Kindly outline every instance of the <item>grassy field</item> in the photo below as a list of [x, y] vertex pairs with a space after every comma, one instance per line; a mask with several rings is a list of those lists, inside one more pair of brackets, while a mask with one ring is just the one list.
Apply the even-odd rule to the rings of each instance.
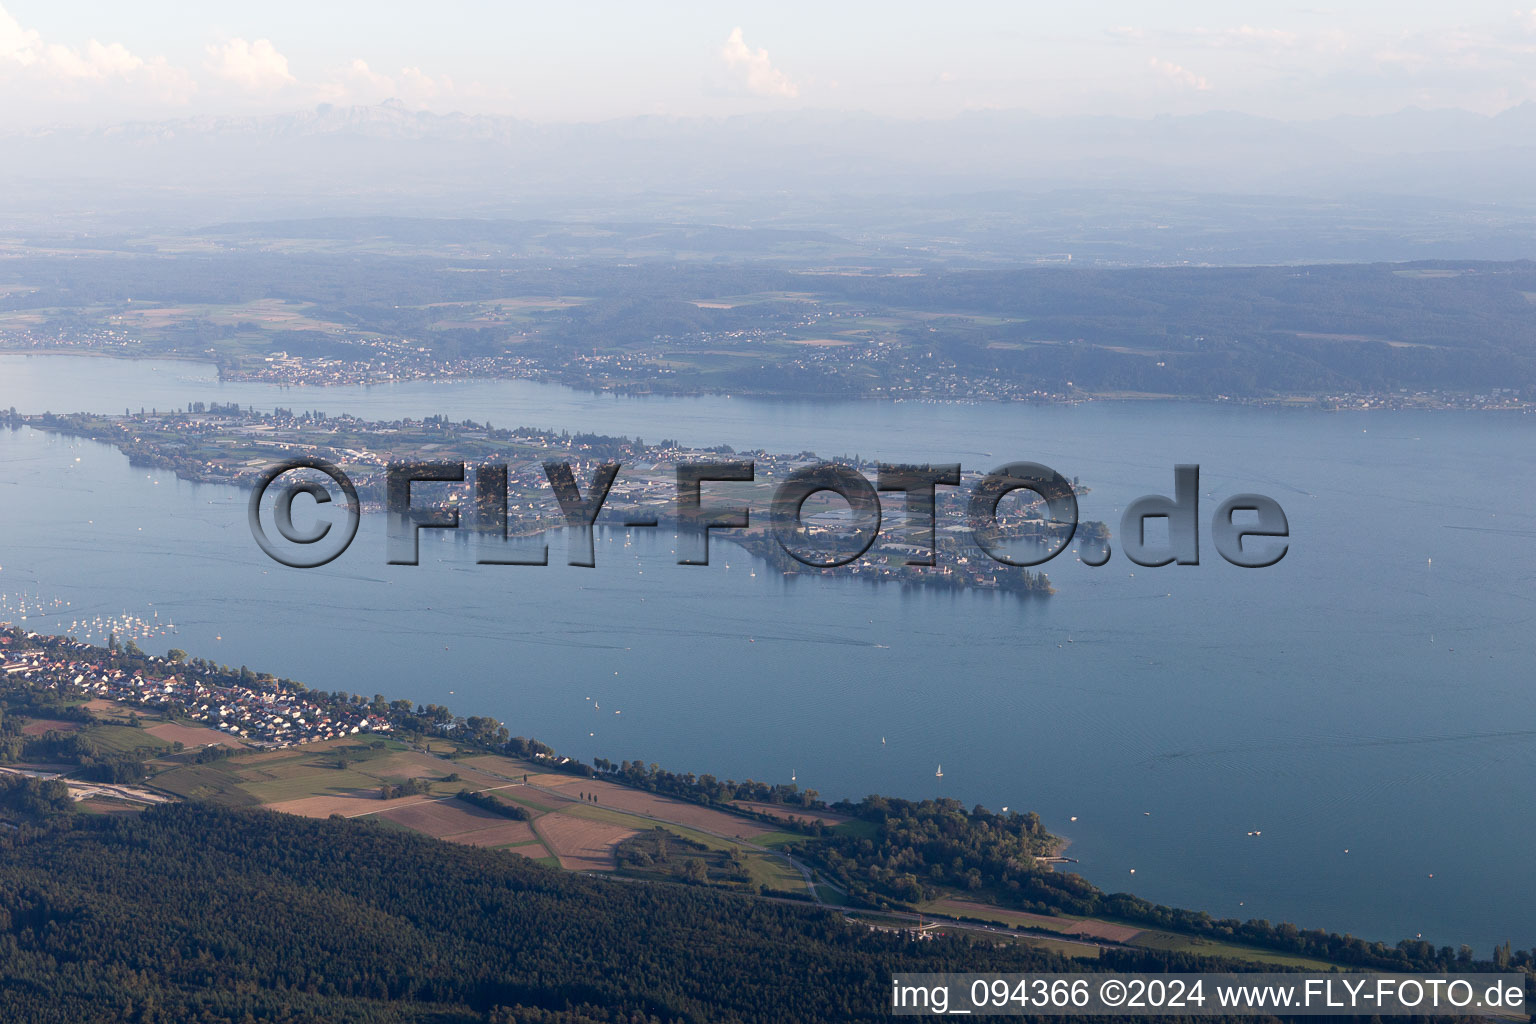
[[780, 858], [763, 854], [759, 852], [752, 852], [747, 855], [746, 863], [748, 871], [755, 885], [771, 890], [802, 893], [807, 891], [807, 885], [803, 876], [791, 865]]
[[218, 761], [202, 765], [192, 765], [176, 768], [155, 776], [151, 783], [154, 787], [188, 799], [206, 801], [227, 807], [254, 806], [261, 802], [242, 787], [242, 780], [236, 766], [229, 761]]
[[847, 897], [842, 893], [828, 885], [821, 883], [814, 887], [815, 892], [823, 902], [831, 906], [842, 907], [852, 906]]
[[1041, 930], [1065, 934], [1070, 932], [1074, 923], [1071, 919], [1047, 917], [1043, 915], [1028, 915], [1003, 909], [977, 906], [956, 907], [945, 898], [918, 904], [916, 908], [924, 913], [938, 917], [965, 918], [1006, 926], [1023, 925]]
[[[375, 748], [352, 740], [339, 740], [280, 751], [251, 754], [200, 765], [182, 765], [154, 776], [152, 785], [190, 798], [206, 799], [229, 806], [283, 803], [313, 797], [365, 796], [374, 794], [384, 782], [399, 783], [413, 777], [440, 779], [454, 770], [451, 763], [409, 751], [404, 744], [390, 740]], [[453, 783], [433, 781], [429, 788], [433, 794], [448, 796], [467, 785], [480, 788], [478, 781]], [[144, 731], [120, 727], [99, 727], [138, 734]], [[347, 766], [338, 766], [344, 753]]]
[[[656, 823], [648, 818], [594, 805], [576, 805], [564, 810], [566, 814], [607, 822], [643, 831], [654, 827]], [[712, 850], [723, 851], [740, 845], [729, 840], [721, 838], [677, 824], [668, 824], [668, 830], [689, 840], [700, 844]]]
[[151, 735], [144, 729], [118, 725], [96, 725], [80, 733], [82, 739], [88, 741], [101, 750], [110, 752], [127, 753], [140, 749], [169, 751], [173, 746], [170, 742]]
[[559, 801], [551, 798], [541, 798], [542, 794], [535, 793], [529, 794], [522, 787], [510, 789], [496, 790], [497, 798], [537, 813], [547, 813], [557, 810], [560, 806]]
[[[739, 852], [753, 888], [805, 893], [806, 881], [789, 862], [754, 846], [783, 844], [803, 837], [787, 832], [759, 832], [750, 820], [589, 780], [559, 777], [560, 789], [570, 788], [572, 800], [518, 784], [524, 777], [550, 779], [535, 766], [512, 758], [488, 755], [449, 759], [439, 756], [457, 750], [452, 744], [434, 743], [431, 755], [392, 740], [375, 747], [347, 740], [280, 751], [246, 755], [202, 765], [181, 765], [156, 776], [153, 785], [186, 798], [207, 800], [228, 806], [273, 805], [280, 811], [323, 817], [330, 813], [361, 815], [446, 838], [477, 843], [481, 838], [467, 827], [450, 835], [437, 822], [447, 805], [425, 808], [376, 800], [380, 785], [414, 778], [430, 780], [421, 799], [451, 797], [463, 788], [492, 792], [496, 799], [532, 812], [532, 837], [510, 834], [500, 843], [489, 829], [484, 836], [489, 845], [526, 855], [549, 849], [552, 857], [580, 870], [613, 870], [613, 850], [630, 834], [648, 831], [673, 810], [689, 823], [667, 820], [669, 832], [714, 854], [734, 850]], [[579, 791], [597, 791], [600, 800], [633, 799], [644, 814], [574, 800]], [[689, 827], [697, 817], [721, 828], [740, 828], [744, 834], [740, 841]], [[868, 823], [850, 822], [837, 828], [864, 828]], [[142, 731], [111, 727], [138, 735]]]
[[1100, 951], [1098, 947], [1077, 942], [1057, 940], [1030, 935], [1020, 935], [1015, 937], [1015, 941], [1034, 948], [1051, 952], [1071, 959], [1094, 960], [1099, 959]]
[[136, 803], [105, 797], [92, 797], [76, 802], [75, 807], [79, 813], [93, 815], [123, 815], [140, 813], [144, 808], [143, 804]]
[[[753, 849], [749, 846], [677, 824], [667, 824], [666, 830], [711, 851], [721, 852], [737, 848], [741, 853], [753, 885], [786, 892], [805, 892], [807, 888], [804, 878], [796, 869], [781, 858]], [[655, 827], [656, 823], [649, 819], [598, 806], [580, 805], [568, 809], [564, 813], [645, 831]]]
[[1275, 965], [1313, 971], [1325, 971], [1337, 969], [1337, 965], [1305, 957], [1221, 942], [1198, 937], [1158, 931], [1144, 931], [1129, 944], [1143, 948], [1183, 952], [1199, 956], [1222, 957], [1254, 963]]
[[247, 769], [242, 781], [242, 788], [263, 804], [285, 802], [316, 795], [323, 796], [352, 795], [379, 788], [380, 782], [376, 777], [348, 769], [338, 769], [317, 764], [308, 764], [277, 771]]

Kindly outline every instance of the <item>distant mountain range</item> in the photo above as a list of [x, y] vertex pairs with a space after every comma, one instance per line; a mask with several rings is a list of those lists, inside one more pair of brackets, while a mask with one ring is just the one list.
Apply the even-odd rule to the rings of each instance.
[[[305, 156], [326, 156], [386, 176], [389, 168], [436, 168], [452, 179], [469, 172], [520, 171], [545, 190], [567, 191], [577, 182], [666, 188], [686, 181], [735, 190], [814, 184], [857, 192], [902, 184], [912, 187], [1080, 186], [1094, 182], [1121, 188], [1197, 188], [1228, 192], [1312, 192], [1326, 188], [1390, 186], [1404, 193], [1486, 200], [1472, 179], [1524, 184], [1529, 165], [1512, 159], [1536, 151], [1536, 103], [1526, 103], [1490, 117], [1465, 111], [1408, 109], [1391, 115], [1290, 122], [1230, 112], [1136, 119], [1111, 117], [1041, 117], [1019, 112], [976, 112], [948, 119], [906, 121], [860, 114], [780, 113], [714, 119], [641, 117], [594, 123], [544, 124], [495, 115], [431, 114], [391, 101], [372, 107], [321, 106], [311, 111], [265, 116], [203, 117], [85, 129], [52, 128], [7, 135], [13, 173], [31, 160], [126, 159], [130, 171], [221, 148], [247, 156], [262, 153], [262, 170], [280, 167], [301, 175], [306, 169], [285, 162]], [[1509, 198], [1531, 201], [1526, 187]], [[449, 157], [469, 162], [444, 167]]]
[[[593, 123], [543, 124], [499, 116], [428, 113], [392, 101], [373, 107], [329, 107], [289, 114], [126, 123], [102, 128], [33, 130], [0, 137], [8, 158], [0, 168], [0, 185], [14, 196], [7, 218], [16, 226], [163, 225], [184, 228], [211, 222], [340, 214], [649, 220], [857, 232], [866, 213], [891, 210], [893, 200], [924, 206], [924, 231], [942, 237], [946, 218], [975, 210], [978, 197], [1038, 195], [1060, 191], [1199, 197], [1286, 197], [1285, 208], [1324, 201], [1352, 210], [1394, 208], [1442, 225], [1446, 239], [1487, 230], [1502, 232], [1536, 211], [1528, 180], [1536, 159], [1536, 104], [1528, 103], [1491, 117], [1457, 110], [1405, 110], [1391, 115], [1288, 122], [1230, 112], [1153, 118], [1041, 117], [1019, 112], [977, 112], [949, 119], [904, 121], [870, 115], [803, 112], [702, 119], [644, 117]], [[1191, 205], [1149, 206], [1183, 218]]]

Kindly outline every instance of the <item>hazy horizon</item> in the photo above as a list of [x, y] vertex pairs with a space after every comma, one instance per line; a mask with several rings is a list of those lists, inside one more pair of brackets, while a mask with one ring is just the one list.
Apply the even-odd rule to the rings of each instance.
[[1072, 9], [964, 2], [937, 12], [915, 5], [671, 5], [657, 11], [604, 2], [573, 11], [504, 5], [454, 4], [427, 12], [397, 3], [203, 5], [190, 14], [160, 2], [129, 8], [95, 2], [59, 7], [26, 0], [0, 0], [0, 136], [6, 143], [0, 232], [23, 233], [181, 232], [226, 222], [337, 216], [648, 222], [825, 231], [900, 251], [966, 250], [989, 261], [1069, 252], [1117, 263], [1536, 257], [1528, 173], [1536, 152], [1536, 10], [1483, 2], [1460, 5], [1355, 3], [1332, 9], [1197, 2], [1166, 11], [1119, 1]]
[[1278, 4], [1232, 7], [1203, 1], [1161, 11], [1122, 1], [1064, 8], [973, 2], [948, 5], [941, 14], [917, 5], [691, 4], [652, 10], [605, 2], [574, 11], [511, 5], [454, 5], [425, 12], [400, 3], [307, 5], [281, 0], [253, 9], [231, 4], [201, 5], [192, 16], [164, 2], [124, 7], [96, 2], [63, 6], [24, 0], [0, 4], [0, 115], [13, 126], [283, 112], [327, 103], [371, 105], [393, 97], [416, 109], [510, 116], [541, 123], [590, 122], [642, 115], [689, 117], [779, 111], [866, 111], [881, 116], [944, 117], [975, 110], [1025, 110], [1038, 115], [1150, 115], [1231, 111], [1289, 120], [1388, 113], [1410, 107], [1464, 109], [1490, 115], [1536, 98], [1536, 10], [1483, 0], [1461, 5], [1356, 3], [1327, 10]]
[[1140, 118], [985, 111], [916, 120], [874, 114], [792, 110], [715, 117], [623, 118], [596, 124], [537, 124], [506, 115], [438, 114], [388, 102], [365, 106], [327, 105], [301, 111], [122, 122], [103, 128], [12, 129], [0, 183], [9, 193], [0, 231], [57, 238], [83, 234], [186, 232], [226, 223], [321, 217], [416, 217], [530, 221], [665, 223], [820, 231], [913, 254], [966, 252], [988, 261], [1068, 252], [1113, 263], [1350, 261], [1536, 257], [1527, 167], [1536, 161], [1536, 102], [1493, 116], [1460, 111], [1407, 110], [1394, 114], [1287, 122], [1247, 114], [1214, 112]]

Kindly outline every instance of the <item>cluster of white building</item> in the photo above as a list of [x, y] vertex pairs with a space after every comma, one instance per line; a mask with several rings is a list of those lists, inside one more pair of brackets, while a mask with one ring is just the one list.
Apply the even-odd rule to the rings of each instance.
[[[359, 706], [319, 701], [307, 694], [276, 687], [246, 686], [223, 679], [209, 680], [211, 672], [175, 664], [151, 655], [147, 660], [151, 666], [163, 667], [165, 674], [127, 671], [104, 663], [95, 654], [100, 649], [72, 641], [58, 641], [56, 647], [74, 656], [61, 657], [44, 648], [12, 652], [1, 646], [0, 672], [46, 690], [66, 692], [142, 706], [172, 710], [257, 747], [279, 748], [296, 744], [390, 730], [388, 719]], [[46, 639], [32, 633], [28, 639]]]

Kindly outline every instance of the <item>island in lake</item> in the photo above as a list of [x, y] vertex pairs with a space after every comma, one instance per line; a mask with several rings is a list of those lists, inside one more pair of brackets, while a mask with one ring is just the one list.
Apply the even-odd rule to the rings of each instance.
[[[677, 484], [675, 466], [690, 461], [751, 460], [755, 470], [753, 483], [710, 485], [752, 506], [755, 518], [749, 528], [714, 531], [714, 538], [739, 545], [771, 569], [788, 574], [826, 574], [921, 588], [982, 589], [1025, 595], [1047, 595], [1054, 592], [1046, 573], [998, 561], [976, 543], [965, 495], [984, 474], [962, 469], [957, 487], [938, 489], [932, 523], [896, 520], [864, 554], [846, 565], [822, 568], [793, 558], [779, 542], [766, 514], [774, 487], [795, 470], [822, 461], [813, 453], [738, 452], [727, 446], [700, 449], [670, 440], [648, 443], [639, 438], [561, 432], [525, 427], [506, 429], [472, 421], [452, 422], [443, 417], [379, 422], [278, 409], [268, 414], [226, 405], [195, 403], [189, 410], [124, 412], [123, 416], [0, 413], [0, 424], [45, 430], [110, 444], [126, 454], [131, 464], [171, 471], [188, 480], [249, 488], [268, 468], [293, 457], [318, 457], [339, 466], [355, 483], [364, 509], [384, 508], [388, 466], [398, 462], [444, 461], [474, 466], [495, 462], [507, 466], [506, 535], [523, 538], [567, 526], [544, 465], [553, 460], [566, 462], [583, 488], [601, 464], [617, 463], [624, 467], [604, 502], [599, 526], [645, 520], [679, 525], [673, 508]], [[1076, 543], [1102, 545], [1110, 535], [1103, 522], [1062, 523], [1052, 518], [1042, 499], [1028, 491], [1015, 491], [1029, 500], [1007, 498], [997, 507], [995, 543], [1017, 545], [1037, 556]], [[801, 513], [809, 537], [833, 547], [853, 529], [844, 502], [823, 492], [806, 501]], [[472, 509], [475, 500], [468, 485], [456, 485], [425, 501], [445, 509]], [[856, 456], [836, 460], [873, 478], [877, 466]], [[1076, 496], [1089, 492], [1078, 480], [1070, 482]]]

